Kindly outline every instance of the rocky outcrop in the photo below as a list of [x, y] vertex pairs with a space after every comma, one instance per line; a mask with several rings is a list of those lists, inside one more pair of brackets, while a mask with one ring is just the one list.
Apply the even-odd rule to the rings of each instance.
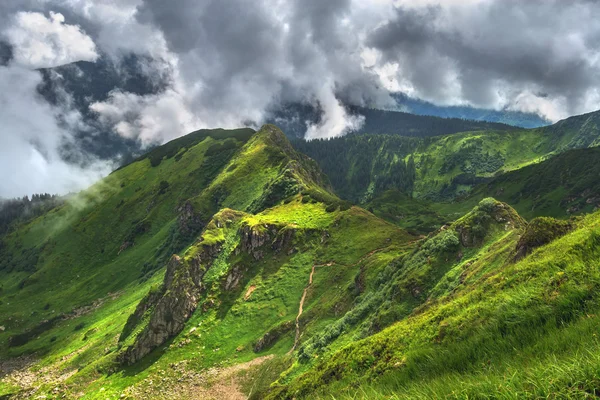
[[257, 261], [264, 257], [263, 246], [270, 241], [272, 236], [276, 234], [276, 229], [271, 225], [259, 225], [251, 226], [247, 224], [243, 224], [240, 228], [239, 232], [240, 236], [240, 241], [239, 248], [243, 251], [253, 256]]
[[493, 226], [498, 226], [505, 230], [518, 229], [524, 227], [526, 223], [513, 208], [506, 204], [491, 198], [488, 198], [483, 200], [469, 213], [459, 220], [454, 224], [456, 233], [458, 234], [461, 245], [465, 247], [476, 247], [482, 244], [491, 231]]
[[141, 322], [144, 316], [151, 308], [155, 306], [158, 301], [164, 293], [164, 285], [159, 288], [155, 288], [151, 289], [145, 297], [138, 304], [134, 313], [130, 315], [123, 329], [119, 338], [119, 342], [126, 340], [133, 331]]
[[252, 226], [245, 224], [239, 228], [240, 239], [239, 249], [253, 256], [256, 261], [261, 260], [264, 256], [265, 245], [269, 244], [272, 251], [278, 253], [283, 250], [291, 247], [296, 233], [296, 229], [289, 226], [282, 226], [271, 224], [261, 224]]
[[155, 300], [154, 308], [148, 324], [132, 344], [121, 356], [120, 361], [128, 365], [134, 363], [177, 334], [184, 328], [185, 324], [197, 307], [202, 288], [202, 278], [221, 249], [221, 244], [209, 245], [201, 245], [201, 249], [190, 261], [185, 261], [175, 254], [168, 263], [161, 296]]
[[[162, 287], [155, 293], [149, 294], [138, 306], [126, 325], [121, 337], [124, 341], [134, 330], [136, 326], [144, 319], [144, 315], [150, 314], [147, 325], [128, 348], [119, 357], [120, 362], [127, 365], [134, 363], [182, 331], [186, 323], [196, 309], [205, 288], [203, 278], [223, 249], [225, 238], [225, 229], [235, 221], [239, 221], [245, 214], [233, 210], [225, 209], [213, 217], [207, 226], [199, 242], [187, 251], [184, 259], [174, 254], [168, 263]], [[240, 241], [235, 251], [249, 253], [256, 261], [261, 260], [268, 251], [276, 253], [292, 247], [296, 229], [287, 225], [243, 223], [237, 231]], [[243, 264], [231, 266], [222, 281], [223, 290], [232, 290], [239, 288], [247, 269]], [[183, 215], [194, 216], [191, 208], [184, 205], [181, 211]], [[212, 306], [206, 302], [202, 309]]]
[[241, 281], [244, 275], [245, 270], [243, 266], [237, 265], [230, 269], [228, 273], [224, 283], [224, 290], [228, 291], [237, 288]]
[[[198, 242], [187, 251], [184, 259], [174, 254], [168, 263], [163, 283], [157, 293], [150, 293], [138, 306], [125, 327], [121, 337], [125, 339], [141, 321], [144, 314], [150, 312], [148, 324], [135, 339], [134, 343], [125, 350], [119, 357], [120, 362], [127, 365], [134, 363], [183, 330], [185, 324], [197, 308], [200, 298], [204, 289], [203, 278], [223, 248], [225, 239], [224, 230], [241, 219], [244, 213], [224, 208], [211, 219]], [[180, 210], [183, 219], [195, 218], [191, 205], [184, 204]]]
[[574, 228], [572, 222], [559, 220], [549, 217], [539, 217], [533, 219], [527, 226], [524, 233], [519, 240], [515, 249], [514, 261], [517, 261], [523, 258], [529, 254], [535, 249], [549, 243], [558, 238], [566, 234]]

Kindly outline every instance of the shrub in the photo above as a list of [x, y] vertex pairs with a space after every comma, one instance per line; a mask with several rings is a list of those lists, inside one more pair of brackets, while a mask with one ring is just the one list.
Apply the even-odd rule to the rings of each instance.
[[533, 219], [527, 226], [525, 232], [521, 237], [516, 247], [515, 261], [524, 257], [538, 247], [545, 245], [569, 232], [573, 227], [571, 222], [559, 220], [549, 217], [539, 217]]
[[163, 194], [167, 191], [169, 187], [169, 183], [167, 181], [163, 180], [159, 183], [158, 192], [159, 194]]

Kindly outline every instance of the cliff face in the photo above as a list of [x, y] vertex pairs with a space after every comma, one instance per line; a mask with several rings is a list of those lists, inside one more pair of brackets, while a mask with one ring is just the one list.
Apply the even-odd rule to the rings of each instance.
[[161, 295], [153, 297], [154, 304], [143, 305], [144, 311], [153, 308], [151, 316], [147, 326], [136, 338], [134, 344], [123, 353], [121, 361], [126, 364], [134, 363], [177, 334], [183, 329], [186, 321], [191, 317], [197, 306], [202, 289], [202, 278], [211, 266], [214, 259], [221, 249], [221, 244], [203, 245], [201, 250], [189, 263], [184, 261], [178, 255], [173, 255], [168, 264]]
[[[213, 265], [216, 259], [226, 251], [226, 229], [233, 235], [237, 244], [234, 249], [228, 248], [227, 251], [247, 254], [255, 261], [261, 260], [267, 252], [278, 253], [283, 250], [289, 252], [293, 251], [292, 244], [297, 230], [287, 225], [267, 224], [250, 225], [240, 220], [246, 214], [230, 210], [224, 210], [213, 218], [203, 233], [198, 243], [188, 250], [184, 257], [173, 255], [168, 264], [163, 284], [159, 291], [150, 294], [139, 304], [120, 337], [126, 338], [142, 320], [145, 313], [151, 313], [147, 325], [128, 348], [121, 354], [120, 361], [127, 365], [135, 363], [182, 331], [186, 323], [198, 307], [201, 298], [207, 288], [204, 278]], [[221, 278], [221, 288], [227, 291], [238, 287], [248, 269], [242, 265], [230, 265]]]
[[239, 249], [253, 256], [257, 261], [264, 257], [265, 244], [269, 244], [269, 247], [273, 252], [278, 253], [283, 250], [294, 251], [290, 248], [297, 230], [291, 227], [272, 224], [264, 224], [253, 226], [244, 223], [239, 229], [240, 240]]

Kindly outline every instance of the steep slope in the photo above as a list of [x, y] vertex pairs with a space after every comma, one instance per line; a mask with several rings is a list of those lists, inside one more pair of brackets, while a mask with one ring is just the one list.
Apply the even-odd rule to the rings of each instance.
[[0, 269], [2, 284], [0, 308], [0, 325], [4, 328], [0, 338], [0, 344], [8, 354], [19, 354], [56, 346], [50, 333], [53, 326], [63, 324], [109, 296], [119, 294], [130, 285], [145, 281], [166, 264], [172, 254], [181, 251], [194, 240], [210, 220], [213, 214], [223, 207], [235, 207], [240, 210], [260, 210], [286, 196], [315, 187], [323, 193], [327, 192], [318, 169], [313, 162], [298, 154], [289, 146], [280, 145], [278, 141], [285, 139], [282, 133], [272, 126], [266, 126], [255, 135], [251, 130], [221, 131], [203, 131], [170, 143], [112, 174], [104, 180], [76, 196], [64, 205], [41, 216], [2, 238]]
[[[16, 345], [27, 341], [27, 333], [34, 338], [57, 322], [67, 319], [79, 308], [119, 291], [132, 282], [150, 277], [173, 252], [178, 251], [194, 238], [210, 216], [197, 213], [186, 206], [186, 199], [203, 191], [254, 131], [249, 130], [233, 131], [207, 131], [203, 140], [188, 147], [178, 147], [178, 154], [166, 158], [160, 165], [152, 166], [148, 159], [141, 160], [115, 172], [101, 182], [75, 196], [65, 204], [37, 218], [2, 238], [0, 272], [3, 287], [0, 308], [0, 324], [6, 329], [0, 339], [3, 347], [11, 343], [15, 352], [32, 351], [39, 346], [33, 343], [22, 349], [15, 349]], [[42, 348], [49, 344], [47, 337], [46, 343], [38, 343]], [[222, 145], [226, 146], [220, 151], [213, 151]], [[44, 321], [55, 321], [41, 327]], [[16, 343], [11, 337], [21, 338]]]
[[[485, 183], [475, 186], [470, 193], [451, 202], [434, 203], [418, 199], [402, 200], [402, 194], [393, 195], [385, 193], [364, 206], [386, 219], [402, 226], [414, 228], [415, 222], [420, 229], [437, 224], [441, 221], [447, 221], [455, 219], [486, 197], [492, 196], [511, 205], [525, 218], [545, 216], [564, 219], [596, 211], [600, 203], [600, 183], [599, 176], [600, 148], [593, 147], [586, 149], [567, 150], [538, 163], [534, 164], [487, 179]], [[398, 220], [394, 211], [406, 209], [414, 210], [419, 209], [423, 217], [414, 221], [417, 217], [409, 216], [407, 221]]]
[[468, 199], [475, 199], [491, 195], [509, 203], [518, 210], [520, 214], [528, 218], [539, 216], [550, 216], [563, 218], [568, 216], [595, 211], [600, 203], [600, 148], [590, 148], [589, 149], [571, 150], [552, 157], [545, 161], [503, 174], [475, 188]]
[[[385, 329], [361, 340], [359, 335], [350, 338], [345, 346], [320, 351], [297, 366], [298, 372], [288, 371], [270, 392], [269, 398], [312, 398], [329, 395], [339, 398], [484, 398], [492, 393], [501, 398], [592, 398], [599, 385], [597, 372], [600, 364], [596, 331], [600, 325], [598, 289], [600, 282], [600, 267], [596, 261], [600, 250], [599, 212], [586, 217], [573, 226], [550, 222], [524, 224], [518, 215], [506, 205], [487, 198], [475, 210], [429, 239], [401, 264], [394, 265], [391, 274], [382, 278], [396, 287], [392, 306], [401, 311], [399, 321]], [[430, 284], [417, 286], [423, 302], [412, 306], [403, 291], [415, 287], [413, 281], [397, 278], [423, 275]], [[531, 246], [528, 251], [515, 258], [524, 244], [521, 234]]]
[[[296, 152], [279, 129], [266, 124], [258, 133], [220, 131], [200, 132], [163, 146], [112, 174], [101, 183], [77, 196], [76, 200], [38, 218], [4, 238], [0, 345], [0, 395], [14, 393], [19, 399], [45, 395], [90, 398], [134, 397], [175, 398], [183, 393], [162, 393], [165, 388], [175, 389], [182, 372], [192, 377], [223, 364], [236, 364], [269, 354], [285, 355], [305, 341], [326, 322], [338, 318], [364, 289], [363, 285], [392, 259], [408, 251], [415, 237], [332, 195], [315, 162]], [[48, 243], [38, 250], [29, 243]]]

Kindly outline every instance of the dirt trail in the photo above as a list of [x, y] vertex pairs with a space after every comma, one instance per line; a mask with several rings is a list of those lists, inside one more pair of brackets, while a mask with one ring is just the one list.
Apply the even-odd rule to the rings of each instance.
[[[300, 318], [303, 312], [303, 308], [306, 296], [309, 289], [313, 282], [313, 277], [316, 267], [330, 266], [339, 264], [331, 260], [330, 262], [322, 264], [313, 264], [309, 278], [309, 283], [304, 289], [299, 306], [299, 310], [295, 322], [296, 333], [293, 347], [291, 349], [287, 354], [291, 354], [297, 347], [299, 340], [301, 331], [300, 330]], [[348, 267], [353, 267], [357, 265], [366, 259], [370, 257], [376, 253], [381, 251], [389, 247], [390, 245], [375, 249], [363, 256], [356, 262]]]
[[296, 348], [300, 337], [300, 324], [299, 320], [303, 312], [303, 307], [307, 292], [311, 285], [312, 285], [314, 272], [317, 265], [313, 265], [309, 277], [309, 281], [308, 285], [304, 289], [303, 294], [300, 301], [299, 307], [299, 311], [297, 315], [295, 323], [296, 329], [294, 344], [292, 348], [287, 354], [291, 354]]
[[[239, 382], [239, 373], [248, 369], [253, 366], [262, 364], [265, 361], [273, 357], [273, 354], [268, 356], [260, 357], [248, 362], [221, 369], [217, 369], [214, 373], [215, 379], [209, 379], [210, 383], [208, 387], [197, 388], [189, 392], [190, 399], [205, 400], [211, 399], [220, 400], [247, 400], [247, 395], [242, 393]], [[210, 377], [212, 369], [205, 373]]]
[[244, 296], [244, 300], [246, 300], [247, 301], [255, 290], [256, 290], [257, 287], [255, 285], [251, 285], [247, 290]]
[[160, 372], [148, 377], [140, 384], [127, 388], [123, 393], [125, 398], [143, 399], [178, 400], [246, 400], [248, 396], [242, 392], [240, 373], [271, 359], [274, 355], [259, 357], [248, 362], [226, 367], [216, 367], [203, 371], [195, 371], [189, 368], [189, 361], [181, 361], [170, 365], [173, 371], [166, 376]]

